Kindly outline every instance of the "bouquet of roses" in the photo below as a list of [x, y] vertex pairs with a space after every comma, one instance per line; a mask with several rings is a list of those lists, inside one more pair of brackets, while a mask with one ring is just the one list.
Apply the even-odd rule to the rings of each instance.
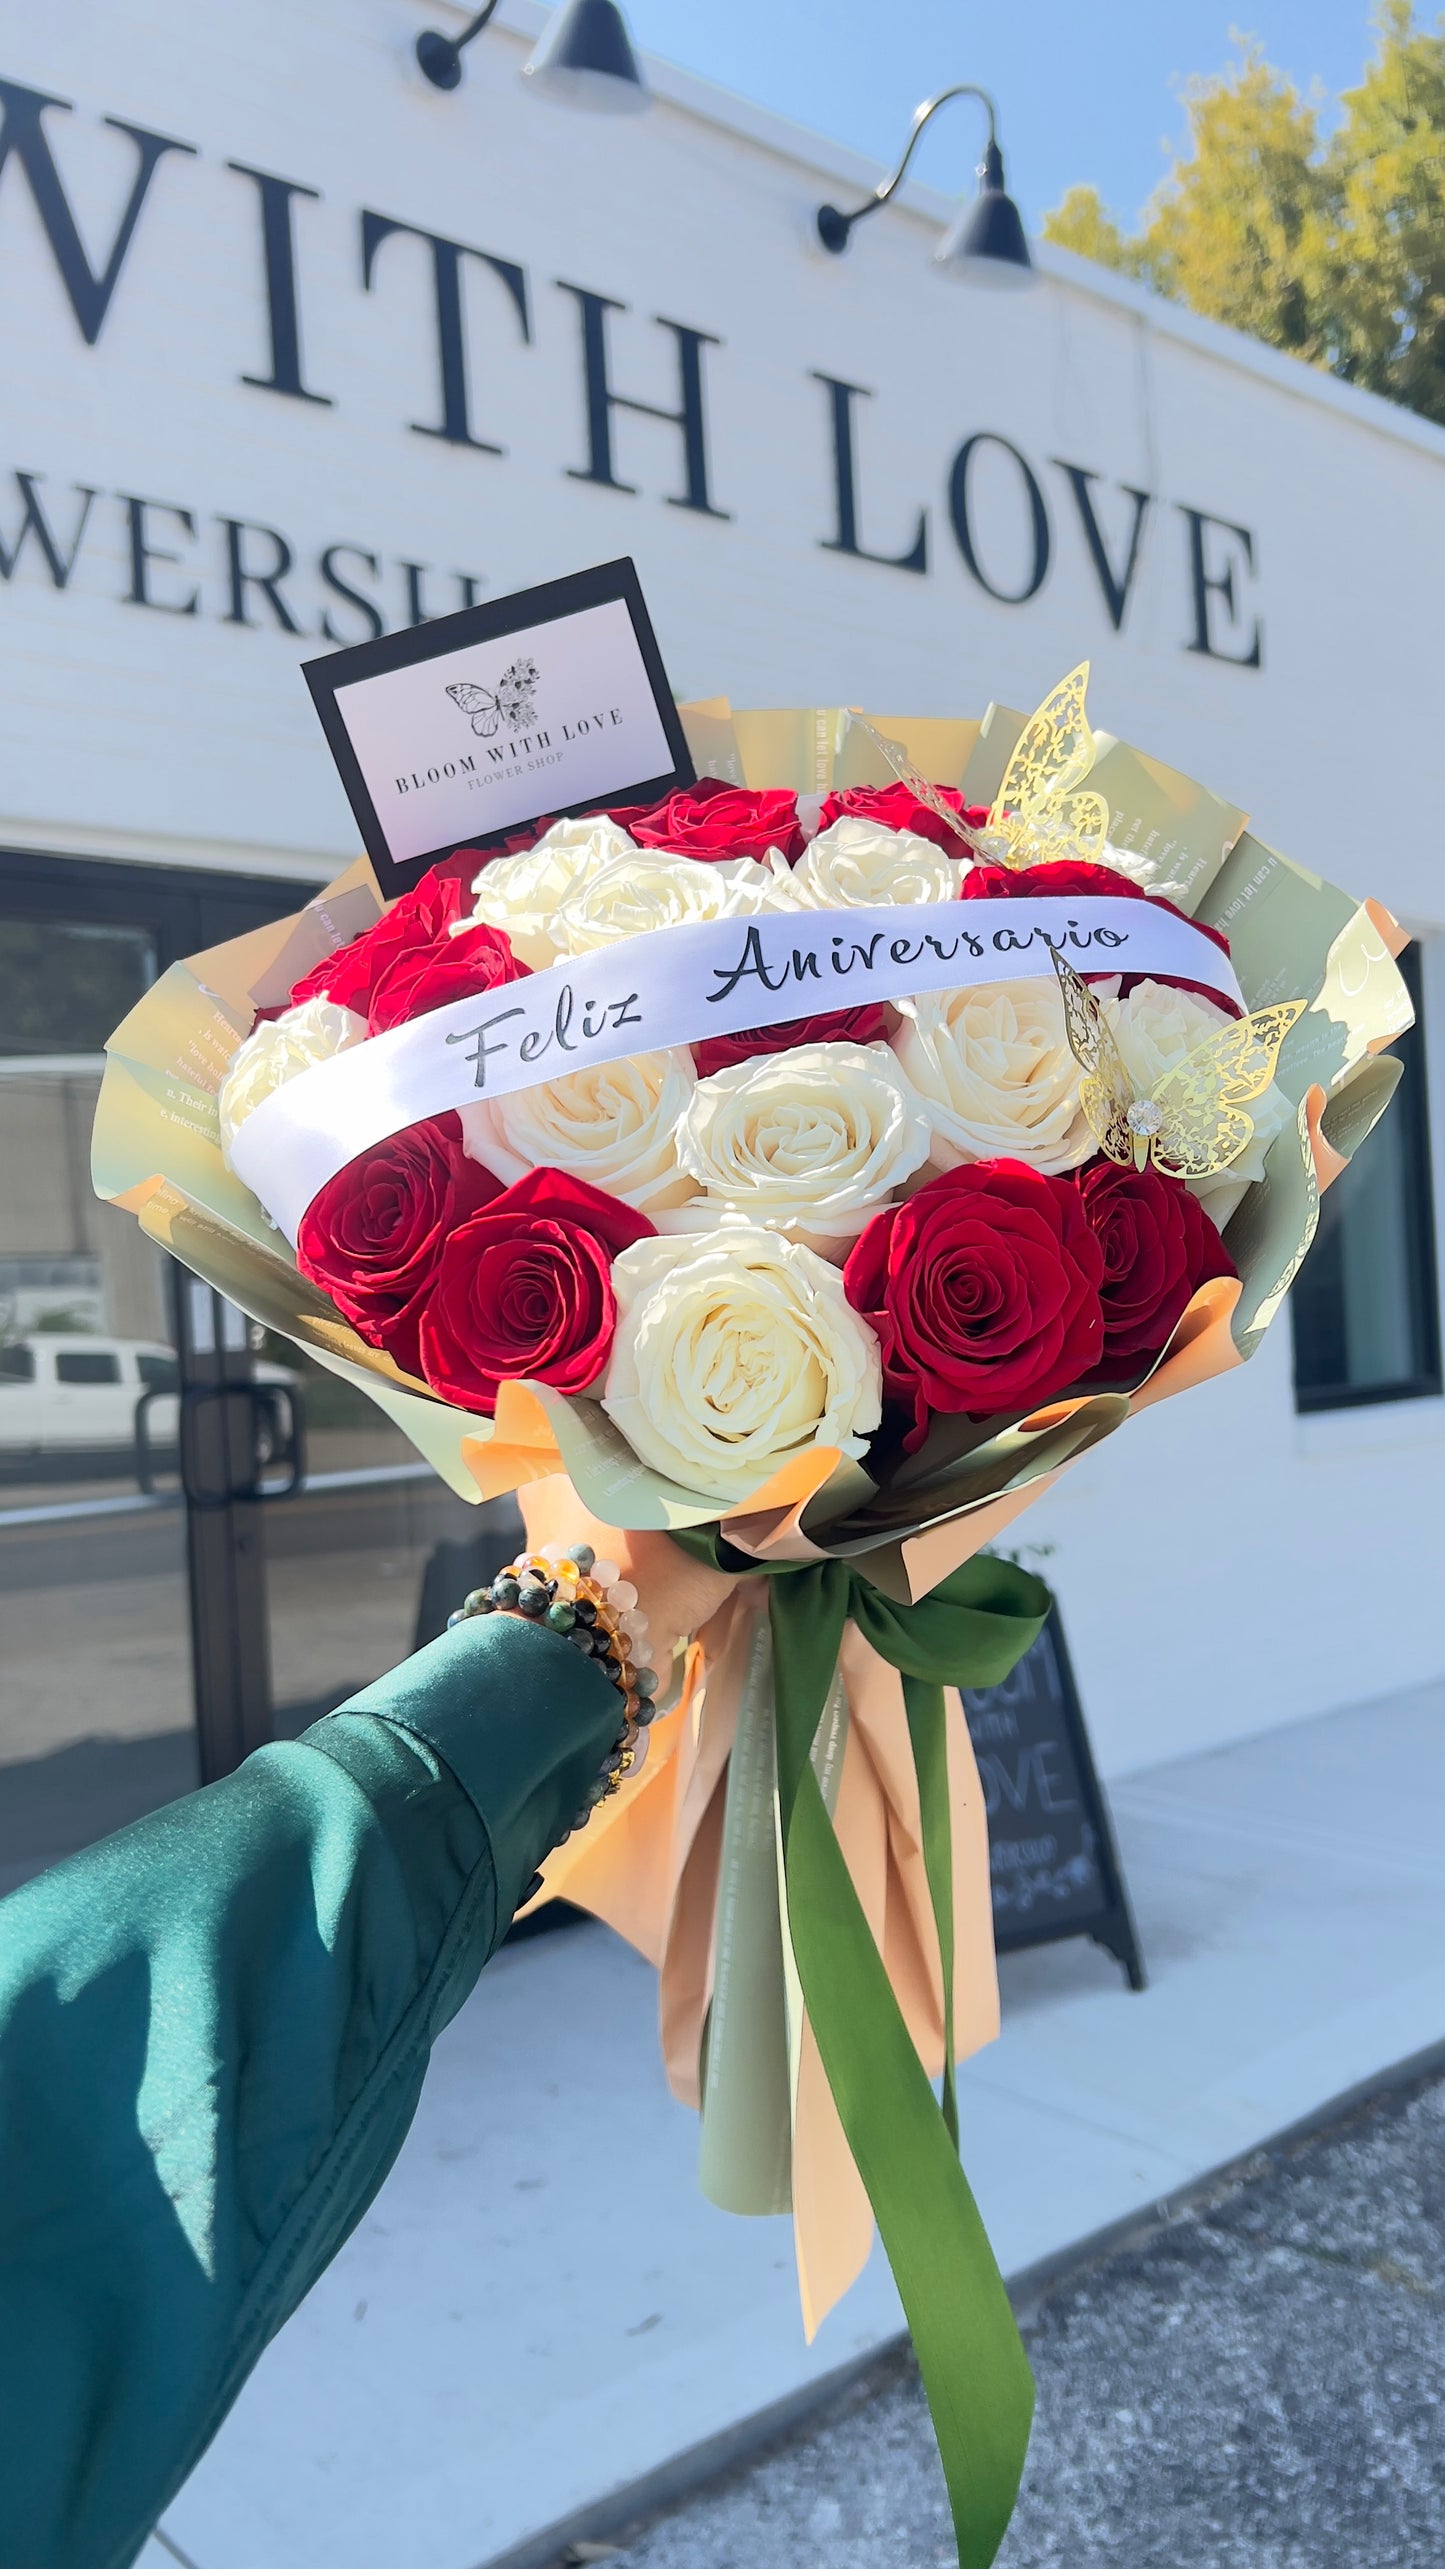
[[664, 1529], [726, 1567], [753, 1570], [660, 1693], [647, 1760], [545, 1868], [545, 1886], [605, 1915], [658, 1963], [668, 2074], [703, 2111], [703, 2183], [735, 2210], [791, 2209], [810, 2330], [858, 2270], [879, 2220], [937, 2421], [963, 2558], [988, 2561], [1006, 2524], [1027, 2435], [1028, 2372], [957, 2156], [953, 2064], [996, 2030], [986, 1833], [957, 1686], [997, 1683], [1037, 1633], [1049, 1600], [1037, 1581], [985, 1549], [1068, 1462], [1148, 1404], [1252, 1354], [1312, 1239], [1319, 1196], [1386, 1104], [1399, 1069], [1381, 1050], [1409, 1021], [1394, 924], [1263, 848], [1222, 800], [1088, 727], [1081, 668], [1027, 722], [997, 706], [978, 724], [682, 709], [704, 781], [658, 805], [562, 819], [497, 855], [460, 850], [382, 912], [360, 867], [292, 921], [174, 969], [116, 1033], [97, 1122], [96, 1183], [192, 1267], [377, 1399], [456, 1489], [478, 1499], [560, 1472], [605, 1523]]

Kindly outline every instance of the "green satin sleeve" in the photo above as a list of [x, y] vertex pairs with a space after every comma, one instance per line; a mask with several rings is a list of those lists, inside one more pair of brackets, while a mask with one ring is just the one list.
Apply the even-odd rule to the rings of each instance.
[[498, 1618], [468, 1620], [292, 1743], [263, 1748], [232, 1776], [132, 1826], [0, 1900], [0, 2560], [7, 2569], [124, 2569], [212, 2436], [262, 2350], [346, 2239], [386, 2176], [412, 2120], [433, 2038], [462, 2003], [507, 1926], [537, 1862], [574, 1814], [620, 1727], [616, 1691], [559, 1636]]

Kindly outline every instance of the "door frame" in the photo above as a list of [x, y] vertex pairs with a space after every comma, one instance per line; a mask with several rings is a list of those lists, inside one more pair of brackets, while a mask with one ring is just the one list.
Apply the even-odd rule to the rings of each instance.
[[[193, 1395], [193, 1432], [181, 1436], [194, 1720], [201, 1782], [217, 1780], [272, 1736], [272, 1699], [264, 1540], [255, 1499], [197, 1503], [196, 1488], [217, 1489], [251, 1478], [237, 1444], [247, 1431], [250, 1409], [244, 1393], [253, 1360], [245, 1317], [168, 1258], [173, 1339], [180, 1363], [182, 1401]], [[136, 927], [153, 936], [158, 970], [292, 913], [315, 895], [316, 882], [0, 849], [0, 917]]]

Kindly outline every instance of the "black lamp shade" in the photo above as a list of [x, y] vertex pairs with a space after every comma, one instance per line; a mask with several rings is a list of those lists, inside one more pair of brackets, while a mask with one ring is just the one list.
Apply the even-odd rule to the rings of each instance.
[[651, 101], [621, 10], [614, 0], [563, 0], [525, 67], [523, 75], [538, 94], [558, 103], [592, 112], [623, 114], [641, 112]]
[[987, 176], [975, 200], [965, 207], [935, 253], [935, 263], [960, 281], [1001, 289], [1024, 288], [1034, 283], [1035, 271], [1022, 219], [1015, 203], [1000, 184], [992, 184]]

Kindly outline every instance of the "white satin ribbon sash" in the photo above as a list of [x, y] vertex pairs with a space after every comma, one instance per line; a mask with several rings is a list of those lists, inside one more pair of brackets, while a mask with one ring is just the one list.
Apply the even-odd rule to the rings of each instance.
[[585, 1066], [866, 1004], [1009, 979], [1052, 976], [1051, 947], [1056, 944], [1082, 975], [1139, 975], [1192, 982], [1239, 1007], [1243, 1000], [1228, 958], [1196, 925], [1147, 900], [1050, 898], [760, 914], [685, 924], [622, 940], [490, 992], [448, 1004], [301, 1073], [254, 1108], [234, 1138], [231, 1157], [236, 1172], [293, 1243], [306, 1207], [330, 1178], [360, 1154], [401, 1129], [477, 1099], [524, 1090]]

